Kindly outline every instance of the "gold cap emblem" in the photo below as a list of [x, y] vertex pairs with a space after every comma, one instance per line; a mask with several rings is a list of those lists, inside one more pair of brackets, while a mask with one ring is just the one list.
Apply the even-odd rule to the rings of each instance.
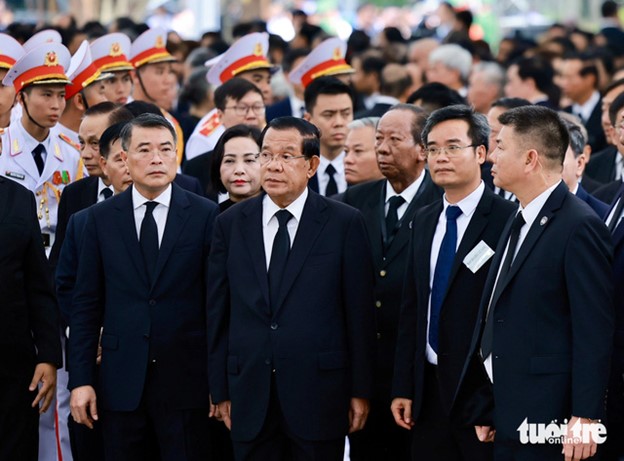
[[259, 42], [255, 45], [253, 53], [256, 56], [262, 56], [263, 54], [262, 44]]
[[158, 35], [156, 38], [155, 47], [158, 48], [164, 48], [165, 46], [164, 40], [163, 40], [162, 36]]
[[45, 59], [44, 65], [49, 66], [54, 66], [58, 65], [58, 58], [56, 53], [52, 51], [46, 54]]
[[116, 57], [122, 55], [122, 50], [120, 44], [117, 42], [113, 42], [110, 48], [109, 55], [112, 57]]
[[339, 47], [336, 47], [333, 53], [332, 59], [336, 61], [340, 60], [342, 59], [342, 55], [341, 51]]

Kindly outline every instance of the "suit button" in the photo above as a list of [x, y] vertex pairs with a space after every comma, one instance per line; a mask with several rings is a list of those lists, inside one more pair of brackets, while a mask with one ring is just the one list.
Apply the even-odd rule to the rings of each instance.
[[387, 273], [386, 270], [381, 270], [379, 274], [381, 277], [385, 277]]
[[378, 308], [380, 308], [382, 305], [381, 300], [380, 302], [379, 300], [375, 302], [375, 306]]
[[270, 326], [271, 330], [276, 330], [278, 329], [278, 325], [276, 323], [272, 323]]
[[377, 333], [377, 335], [376, 335], [378, 340], [381, 339], [381, 333]]
[[149, 305], [152, 306], [156, 305], [156, 301], [152, 299], [153, 300], [149, 300]]
[[264, 362], [265, 364], [266, 365], [271, 365], [271, 360], [267, 358], [267, 360], [266, 358]]

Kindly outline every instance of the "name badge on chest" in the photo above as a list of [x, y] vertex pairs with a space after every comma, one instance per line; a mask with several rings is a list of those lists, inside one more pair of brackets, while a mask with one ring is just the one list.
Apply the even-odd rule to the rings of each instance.
[[482, 239], [466, 256], [463, 261], [468, 269], [475, 273], [495, 254], [495, 251], [490, 248]]

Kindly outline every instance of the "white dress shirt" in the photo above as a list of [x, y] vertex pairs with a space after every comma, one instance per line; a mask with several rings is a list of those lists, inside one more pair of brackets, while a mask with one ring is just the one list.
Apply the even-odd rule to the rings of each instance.
[[336, 171], [333, 176], [337, 185], [338, 193], [342, 193], [347, 189], [347, 185], [344, 168], [344, 160], [345, 154], [344, 151], [331, 161], [322, 155], [320, 157], [320, 164], [316, 174], [317, 176], [319, 187], [319, 193], [324, 196], [325, 196], [326, 189], [329, 181], [329, 175], [325, 171], [329, 164], [330, 164], [334, 167]]
[[615, 213], [618, 207], [621, 198], [619, 198], [609, 213], [609, 214], [605, 223], [609, 227], [613, 219], [617, 219], [617, 224], [623, 217], [624, 219], [624, 208], [620, 213], [620, 215], [616, 217]]
[[102, 192], [105, 189], [109, 189], [113, 194], [114, 196], [114, 191], [112, 185], [110, 186], [106, 186], [103, 181], [101, 177], [98, 177], [98, 182], [97, 199], [97, 203], [99, 203], [105, 200], [105, 198]]
[[26, 153], [32, 156], [32, 152], [39, 144], [43, 144], [45, 150], [41, 155], [45, 166], [47, 155], [51, 150], [50, 143], [51, 138], [50, 133], [41, 143], [37, 140], [27, 132], [20, 120], [17, 124], [17, 128], [22, 138], [23, 144], [22, 152]]
[[619, 180], [623, 179], [622, 177], [624, 170], [624, 156], [618, 151], [617, 150], [615, 157], [615, 176], [614, 180]]
[[[534, 199], [524, 208], [520, 205], [519, 210], [514, 216], [517, 216], [518, 212], [522, 212], [525, 223], [520, 230], [519, 237], [514, 256], [516, 257], [533, 223], [539, 215], [544, 205], [552, 193], [562, 181], [560, 181], [547, 189]], [[509, 238], [506, 247], [501, 259], [501, 263], [499, 266], [497, 275], [490, 298], [488, 306], [488, 312], [491, 307], [492, 298], [496, 287], [502, 266], [502, 261], [504, 263], [509, 245]], [[492, 359], [491, 354], [484, 360], [484, 365], [489, 378], [493, 383], [493, 376]]]
[[386, 190], [385, 205], [384, 216], [387, 216], [389, 208], [389, 200], [393, 197], [398, 195], [404, 198], [404, 203], [397, 208], [397, 216], [399, 220], [401, 220], [411, 202], [417, 193], [425, 177], [425, 171], [423, 170], [418, 178], [413, 183], [400, 193], [396, 192], [389, 181], [386, 181]]
[[[267, 272], [271, 258], [273, 243], [279, 227], [279, 223], [275, 215], [281, 208], [266, 194], [263, 200], [262, 224], [264, 248], [265, 250]], [[308, 195], [308, 190], [306, 186], [303, 192], [298, 198], [285, 208], [294, 216], [288, 221], [287, 226], [290, 239], [290, 243], [291, 249], [295, 239], [298, 227]]]
[[[482, 180], [478, 187], [471, 193], [463, 199], [454, 205], [458, 206], [461, 210], [462, 214], [458, 216], [456, 221], [457, 227], [457, 234], [456, 251], [459, 246], [476, 208], [483, 195], [485, 187]], [[439, 217], [437, 225], [432, 242], [430, 260], [430, 272], [428, 306], [427, 325], [429, 325], [431, 310], [431, 294], [437, 261], [442, 241], [446, 232], [446, 226], [447, 222], [446, 215], [446, 208], [451, 205], [444, 194], [443, 201], [443, 209]], [[429, 329], [427, 326], [426, 356], [428, 361], [436, 366], [438, 362], [437, 354], [431, 347], [429, 343]]]
[[291, 112], [293, 116], [298, 118], [302, 118], [304, 113], [305, 113], [305, 105], [304, 101], [300, 99], [293, 95], [292, 94], [289, 98], [291, 108]]
[[157, 202], [158, 204], [154, 209], [152, 213], [157, 226], [159, 247], [160, 247], [164, 233], [171, 200], [172, 188], [171, 183], [159, 196], [152, 200], [147, 199], [138, 192], [134, 186], [132, 188], [132, 198], [134, 211], [135, 225], [138, 239], [140, 239], [140, 232], [142, 221], [145, 215], [146, 209], [145, 203], [149, 201]]
[[580, 115], [582, 120], [583, 124], [587, 123], [595, 107], [600, 100], [600, 95], [598, 91], [594, 91], [588, 100], [582, 105], [576, 103], [572, 105], [572, 110], [575, 115]]

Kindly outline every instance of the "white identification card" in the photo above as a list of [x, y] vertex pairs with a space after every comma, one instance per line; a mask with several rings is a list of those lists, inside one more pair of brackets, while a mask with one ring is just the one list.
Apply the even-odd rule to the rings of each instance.
[[467, 268], [471, 270], [474, 274], [496, 253], [482, 240], [468, 253], [463, 261]]

